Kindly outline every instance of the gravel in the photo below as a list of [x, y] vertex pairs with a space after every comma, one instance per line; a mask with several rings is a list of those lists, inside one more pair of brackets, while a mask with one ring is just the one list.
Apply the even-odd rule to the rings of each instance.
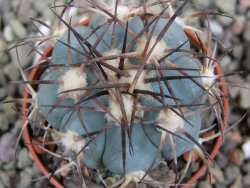
[[[31, 188], [53, 187], [41, 180], [42, 175], [33, 162], [26, 148], [22, 142], [17, 155], [17, 159], [15, 159], [15, 147], [17, 135], [20, 130], [21, 118], [13, 109], [13, 104], [2, 104], [3, 101], [21, 97], [20, 94], [24, 88], [19, 85], [11, 84], [10, 81], [20, 80], [20, 72], [18, 69], [18, 62], [15, 49], [6, 54], [6, 50], [14, 45], [20, 39], [34, 34], [34, 28], [29, 21], [29, 17], [36, 17], [44, 21], [52, 20], [55, 16], [47, 9], [48, 5], [53, 5], [51, 0], [43, 0], [38, 1], [32, 0], [11, 0], [13, 1], [0, 0], [0, 19], [1, 23], [0, 32], [0, 113], [0, 188], [10, 188], [14, 187], [21, 188]], [[241, 70], [245, 70], [244, 74], [233, 75], [228, 77], [227, 81], [236, 84], [250, 88], [250, 20], [250, 0], [191, 0], [196, 6], [190, 6], [188, 11], [190, 14], [196, 10], [200, 11], [205, 9], [214, 12], [224, 13], [232, 17], [233, 19], [221, 16], [209, 16], [212, 33], [228, 48], [233, 47], [233, 51], [225, 55], [219, 52], [218, 57], [222, 57], [221, 64], [226, 73], [235, 72]], [[226, 134], [223, 146], [214, 161], [217, 166], [211, 166], [212, 181], [210, 184], [208, 176], [202, 177], [199, 183], [192, 187], [201, 188], [246, 188], [250, 187], [250, 158], [243, 160], [242, 156], [246, 155], [244, 146], [250, 139], [247, 134], [250, 130], [250, 112], [247, 118], [234, 128], [239, 134], [240, 142], [232, 139], [228, 139]], [[236, 105], [232, 105], [230, 110], [232, 113], [229, 118], [229, 122], [232, 124], [240, 119], [247, 110], [250, 110], [250, 90], [237, 87], [230, 86], [231, 90], [230, 93]], [[21, 67], [24, 69], [31, 65], [32, 57], [25, 56], [30, 52], [30, 47], [26, 47], [18, 48]], [[72, 181], [65, 177], [65, 182], [70, 187], [79, 185], [78, 180]], [[197, 25], [204, 25], [206, 28], [206, 20], [202, 19]], [[195, 169], [198, 163], [193, 163], [192, 167]], [[38, 178], [38, 181], [30, 181]]]
[[[30, 64], [32, 60], [32, 55], [29, 55], [27, 58], [27, 54], [29, 54], [31, 50], [31, 47], [27, 45], [22, 45], [22, 47], [18, 47], [17, 49], [17, 53], [16, 54], [16, 50], [12, 50], [11, 49], [10, 54], [12, 61], [12, 62], [16, 67], [20, 67], [18, 65], [20, 62], [20, 64], [23, 69], [28, 67]], [[17, 58], [17, 54], [18, 52], [18, 56]], [[19, 62], [18, 60], [19, 58]]]
[[[244, 89], [240, 89], [240, 103], [241, 107], [245, 109], [249, 109], [250, 107], [250, 102], [249, 98], [250, 94], [250, 90]], [[249, 81], [245, 83], [244, 82], [244, 87], [250, 88], [250, 84]]]
[[32, 6], [32, 5], [30, 0], [22, 0], [22, 6], [19, 7], [17, 12], [17, 16], [19, 17], [21, 22], [24, 23], [29, 24], [30, 20], [30, 18], [35, 18], [37, 15], [37, 13]]
[[12, 28], [8, 25], [4, 28], [3, 33], [4, 39], [9, 42], [13, 41], [14, 37], [14, 34]]
[[5, 88], [0, 88], [0, 100], [4, 100], [6, 98], [7, 94], [7, 93]]
[[248, 0], [239, 0], [240, 4], [240, 6], [248, 8], [250, 8], [250, 1]]
[[248, 21], [245, 26], [245, 31], [244, 29], [243, 37], [246, 41], [250, 42], [250, 21]]
[[5, 74], [10, 81], [16, 81], [20, 79], [20, 73], [18, 69], [14, 63], [10, 63], [12, 64], [7, 64], [4, 68], [3, 70]]
[[240, 174], [241, 173], [239, 168], [238, 167], [238, 166], [233, 165], [229, 165], [225, 170], [225, 178], [228, 185], [233, 183]]
[[20, 153], [19, 151], [18, 160], [17, 167], [21, 169], [23, 169], [32, 165], [33, 162], [32, 161], [29, 153], [27, 149], [26, 148], [22, 148], [24, 149], [21, 149]]
[[22, 39], [26, 37], [27, 35], [27, 31], [25, 27], [21, 22], [21, 21], [18, 20], [14, 18], [10, 20], [9, 23], [9, 24], [12, 29], [14, 33], [17, 37], [18, 38]]
[[17, 136], [10, 133], [7, 133], [1, 136], [0, 145], [0, 158], [3, 162], [8, 163], [9, 163], [15, 159], [15, 152], [16, 140], [17, 142], [16, 137]]
[[5, 75], [3, 71], [3, 70], [0, 69], [0, 86], [3, 86], [7, 84], [7, 80]]
[[212, 186], [209, 182], [203, 181], [202, 181], [198, 183], [197, 188], [212, 188]]
[[227, 2], [226, 4], [224, 0], [215, 0], [215, 5], [223, 12], [227, 14], [232, 16], [235, 12], [236, 8], [236, 4], [237, 0], [227, 0]]
[[[0, 125], [0, 130], [3, 132], [7, 131], [9, 128], [9, 123], [7, 119], [6, 118], [5, 114], [1, 113], [3, 114], [0, 114], [0, 123], [1, 127]], [[1, 90], [0, 88], [0, 92], [1, 94]]]
[[215, 178], [217, 182], [222, 183], [226, 180], [225, 179], [222, 169], [218, 166], [213, 166], [215, 167], [210, 168], [211, 175]]
[[210, 21], [209, 22], [211, 31], [213, 35], [217, 37], [221, 37], [223, 35], [224, 31], [223, 27], [222, 26], [218, 21], [212, 20]]
[[242, 181], [243, 181], [244, 186], [250, 186], [250, 173], [244, 176]]
[[[238, 60], [242, 59], [244, 50], [243, 46], [240, 44], [236, 44], [233, 49], [232, 54], [234, 59]], [[235, 63], [236, 65], [237, 68], [237, 63]]]

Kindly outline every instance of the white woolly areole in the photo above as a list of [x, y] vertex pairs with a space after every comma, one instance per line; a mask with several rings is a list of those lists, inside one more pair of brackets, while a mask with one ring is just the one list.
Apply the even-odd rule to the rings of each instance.
[[[153, 50], [148, 59], [147, 64], [152, 63], [153, 58], [159, 59], [165, 55], [165, 53], [164, 55], [166, 49], [168, 48], [167, 45], [164, 40], [160, 40], [155, 46]], [[147, 40], [144, 36], [142, 39], [142, 44], [138, 44], [136, 51], [143, 52], [146, 44], [147, 44]], [[151, 49], [154, 45], [156, 42], [156, 37], [153, 36], [150, 41], [150, 42], [149, 46], [147, 50], [147, 55], [151, 50]]]
[[143, 179], [147, 181], [152, 181], [152, 178], [148, 177], [150, 176], [145, 176], [145, 173], [144, 171], [136, 171], [132, 172], [126, 174], [126, 179], [135, 183], [139, 183], [144, 176], [146, 177]]
[[[77, 133], [73, 131], [68, 131], [66, 132], [64, 137], [62, 137], [61, 142], [65, 148], [70, 149], [73, 151], [78, 152], [85, 146], [85, 141], [83, 140], [76, 140], [78, 139], [80, 135]], [[87, 147], [86, 148], [87, 150]]]
[[[76, 67], [78, 68], [71, 68], [64, 73], [61, 77], [61, 79], [63, 82], [63, 84], [59, 85], [58, 89], [58, 93], [68, 90], [70, 90], [85, 87], [87, 86], [86, 74], [81, 67]], [[68, 97], [74, 99], [76, 102], [83, 93], [83, 91], [73, 91], [75, 92], [71, 92], [67, 93]]]
[[[184, 126], [184, 120], [177, 114], [171, 110], [167, 109], [168, 110], [161, 110], [157, 118], [158, 124], [160, 126], [163, 128], [172, 132], [174, 132], [178, 129], [176, 128], [183, 128]], [[165, 132], [164, 130], [158, 129], [160, 131]]]
[[206, 67], [208, 68], [204, 68], [200, 71], [200, 75], [205, 77], [201, 77], [201, 82], [202, 80], [203, 85], [206, 89], [210, 88], [214, 83], [216, 79], [216, 77], [214, 73], [214, 68], [212, 67]]
[[126, 21], [128, 19], [130, 11], [128, 7], [127, 6], [119, 5], [117, 7], [117, 15], [118, 19], [123, 20], [121, 21]]
[[[118, 5], [117, 8], [117, 18], [120, 20], [124, 22], [127, 21], [128, 17], [129, 19], [130, 10], [128, 6], [120, 5]], [[115, 14], [115, 4], [112, 8], [112, 13]]]
[[[146, 9], [147, 13], [150, 13], [154, 15], [159, 15], [163, 10], [163, 6], [164, 5], [161, 4], [157, 5], [151, 6]], [[148, 4], [155, 3], [155, 0], [150, 0], [146, 3]]]
[[[119, 122], [119, 123], [112, 118], [109, 114], [106, 114], [106, 119], [107, 117], [108, 122], [116, 122], [115, 124], [116, 126], [120, 126], [121, 121], [123, 117], [123, 115], [120, 104], [117, 103], [112, 100], [109, 103], [109, 108], [110, 112]], [[131, 120], [133, 110], [135, 107], [133, 106], [134, 100], [132, 96], [128, 95], [122, 96], [123, 102], [123, 103], [126, 114], [127, 121], [130, 122]], [[135, 111], [135, 115], [143, 116], [143, 112], [139, 111]], [[137, 103], [136, 105], [138, 105]]]
[[68, 27], [67, 26], [63, 24], [64, 25], [60, 25], [62, 26], [56, 28], [56, 29], [53, 33], [53, 35], [56, 36], [52, 39], [57, 42], [57, 40], [61, 38], [65, 33], [68, 29]]
[[[147, 76], [147, 75], [146, 71], [142, 71], [137, 82], [135, 89], [145, 90], [152, 91], [152, 89], [150, 83], [145, 83], [144, 80]], [[121, 83], [127, 83], [131, 84], [133, 81], [138, 71], [139, 70], [128, 70], [129, 77], [122, 77], [120, 80]]]
[[[111, 50], [103, 53], [104, 58], [105, 57], [115, 55], [121, 54], [121, 51], [117, 49], [113, 49]], [[119, 67], [120, 58], [111, 60], [104, 61], [108, 64], [116, 68], [120, 68]], [[107, 73], [109, 75], [111, 75], [113, 76], [117, 73], [112, 70], [105, 67], [103, 67], [103, 68], [106, 74]], [[128, 63], [128, 59], [126, 58], [125, 57], [125, 62], [123, 63]]]

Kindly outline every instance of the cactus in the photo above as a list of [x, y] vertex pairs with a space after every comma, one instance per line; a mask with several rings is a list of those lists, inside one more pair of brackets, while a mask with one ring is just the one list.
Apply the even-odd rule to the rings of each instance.
[[[91, 21], [87, 24], [74, 26], [52, 9], [65, 29], [55, 38], [49, 42], [53, 45], [53, 51], [51, 56], [45, 58], [48, 64], [38, 64], [38, 67], [43, 68], [43, 72], [37, 81], [38, 86], [36, 91], [28, 84], [36, 82], [25, 81], [34, 100], [31, 105], [32, 112], [28, 116], [28, 121], [36, 121], [34, 111], [38, 112], [44, 119], [35, 125], [43, 129], [46, 134], [50, 134], [63, 151], [61, 158], [68, 157], [70, 161], [84, 165], [91, 169], [105, 169], [114, 174], [124, 175], [126, 180], [130, 179], [139, 182], [152, 170], [158, 167], [162, 161], [174, 160], [177, 166], [177, 158], [194, 149], [198, 151], [205, 161], [210, 157], [201, 144], [200, 133], [204, 117], [201, 116], [205, 108], [213, 108], [220, 125], [224, 122], [219, 92], [220, 91], [215, 85], [217, 77], [214, 71], [215, 63], [212, 63], [214, 57], [208, 48], [208, 54], [194, 52], [184, 31], [186, 26], [179, 17], [180, 12], [185, 8], [186, 1], [173, 13], [170, 2], [159, 3], [158, 1], [140, 2], [134, 7], [130, 6], [130, 2], [111, 1], [99, 3], [91, 0], [85, 8], [90, 11]], [[72, 2], [69, 2], [65, 9], [72, 6]]]

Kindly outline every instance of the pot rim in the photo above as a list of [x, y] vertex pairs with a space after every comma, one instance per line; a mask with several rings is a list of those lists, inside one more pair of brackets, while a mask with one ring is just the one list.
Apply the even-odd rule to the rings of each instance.
[[[40, 154], [37, 153], [32, 143], [32, 139], [30, 134], [30, 130], [28, 126], [24, 129], [23, 133], [23, 137], [25, 141], [25, 143], [29, 143], [27, 145], [28, 149], [31, 154], [33, 158], [35, 163], [45, 176], [51, 173], [49, 169], [39, 156]], [[205, 172], [207, 168], [207, 166], [203, 164], [202, 164], [198, 170], [191, 177], [181, 188], [188, 188], [188, 184], [189, 185], [196, 182]], [[214, 159], [221, 145], [222, 145], [223, 137], [221, 134], [220, 136], [215, 139], [212, 150], [209, 152], [211, 159]], [[222, 127], [225, 129], [227, 128], [228, 119], [229, 107], [229, 102], [227, 98], [223, 98], [224, 115], [225, 119], [224, 117], [225, 122], [224, 123], [226, 126]], [[187, 36], [197, 44], [200, 44], [199, 40], [195, 34], [190, 30], [186, 29], [184, 30]], [[33, 80], [38, 75], [39, 71], [39, 67], [34, 67], [36, 68], [33, 68], [28, 78], [28, 80]], [[50, 181], [55, 187], [60, 188], [65, 188], [55, 177], [51, 177]], [[26, 109], [28, 108], [28, 104], [23, 102], [22, 106], [23, 122], [26, 121], [26, 114], [27, 116]], [[44, 51], [43, 56], [49, 56], [52, 52], [54, 47], [50, 46]], [[220, 87], [220, 89], [225, 96], [229, 95], [228, 94], [228, 89], [223, 83]], [[91, 20], [90, 18], [89, 18], [76, 25], [88, 25]], [[222, 70], [220, 66], [216, 66], [215, 69], [216, 74], [222, 74]], [[24, 90], [23, 97], [26, 98], [30, 98], [30, 96], [27, 89]], [[221, 77], [219, 78], [220, 82], [225, 83], [225, 77]], [[208, 47], [204, 45], [204, 48], [206, 52]], [[210, 165], [212, 161], [210, 160], [209, 160], [207, 165]], [[44, 59], [43, 58], [43, 57], [41, 57], [38, 62]]]
[[[210, 160], [208, 160], [207, 167], [204, 163], [192, 176], [187, 182], [185, 186], [184, 184], [181, 188], [188, 188], [188, 183], [189, 184], [195, 183], [205, 172], [208, 166], [211, 165], [212, 161]], [[223, 135], [219, 135], [214, 142], [213, 147], [209, 154], [210, 154], [211, 159], [214, 159], [219, 149], [222, 144], [223, 140]], [[227, 98], [225, 98], [227, 97], [223, 98], [224, 117], [224, 120], [226, 122], [222, 122], [226, 125], [221, 127], [223, 127], [223, 132], [227, 127], [228, 123], [229, 109], [229, 102]], [[197, 44], [201, 43], [200, 42], [198, 38], [193, 32], [188, 29], [186, 29], [184, 30], [187, 36], [191, 39]], [[229, 95], [228, 94], [228, 88], [224, 85], [226, 84], [222, 84], [220, 87], [220, 89], [225, 96]], [[215, 66], [215, 71], [217, 75], [222, 74], [222, 68], [219, 66]], [[225, 83], [225, 77], [221, 76], [219, 79], [221, 83]], [[208, 47], [205, 45], [203, 45], [205, 51], [208, 51]]]

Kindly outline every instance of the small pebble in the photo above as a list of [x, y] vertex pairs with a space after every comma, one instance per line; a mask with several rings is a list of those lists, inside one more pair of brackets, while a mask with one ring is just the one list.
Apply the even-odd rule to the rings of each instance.
[[220, 62], [224, 71], [227, 72], [231, 72], [235, 71], [238, 67], [239, 65], [235, 62], [233, 62], [232, 58], [228, 55], [224, 57], [223, 58]]
[[238, 176], [240, 176], [241, 173], [239, 168], [237, 168], [239, 167], [234, 165], [230, 165], [226, 167], [224, 172], [225, 176], [225, 177], [227, 184], [231, 184], [235, 181]]
[[10, 181], [10, 177], [8, 173], [0, 171], [0, 179], [1, 181], [6, 187], [10, 187], [11, 186]]
[[246, 50], [245, 48], [244, 53], [246, 57], [244, 61], [243, 60], [243, 65], [245, 69], [246, 67], [246, 70], [250, 71], [250, 62], [249, 64], [250, 60], [250, 46], [246, 46]]
[[250, 1], [248, 0], [240, 0], [239, 3], [240, 1], [240, 6], [247, 8], [250, 8]]
[[0, 171], [0, 180], [5, 186], [3, 187], [12, 187], [12, 177], [10, 176], [14, 173], [4, 171]]
[[[230, 26], [234, 20], [234, 19], [227, 17], [223, 16], [219, 16], [218, 19], [218, 21], [221, 25], [222, 23], [223, 28], [224, 26], [225, 28]], [[229, 14], [229, 16], [232, 16], [232, 14]]]
[[246, 41], [250, 41], [250, 21], [248, 21], [245, 25], [244, 34], [243, 32], [243, 37]]
[[[238, 44], [234, 46], [233, 49], [232, 53], [233, 57], [237, 59], [238, 60], [240, 60], [241, 59], [243, 55], [243, 51], [244, 49], [242, 45], [243, 44]], [[237, 66], [239, 66], [238, 63]]]
[[232, 131], [230, 134], [229, 132], [228, 139], [233, 141], [237, 143], [237, 144], [241, 144], [243, 141], [241, 134], [240, 135], [239, 131]]
[[[244, 79], [239, 75], [233, 75], [235, 76], [228, 77], [227, 81], [230, 83], [238, 85], [242, 85], [240, 84], [244, 83]], [[239, 95], [240, 89], [239, 87], [230, 87], [229, 91], [230, 95], [233, 98], [231, 99], [236, 99]], [[242, 116], [238, 114], [234, 113], [231, 113], [229, 120], [229, 123], [234, 123], [239, 120]]]
[[229, 188], [223, 183], [217, 183], [216, 185], [215, 183], [215, 188]]
[[28, 23], [30, 22], [30, 18], [35, 18], [36, 16], [36, 12], [32, 6], [31, 7], [31, 3], [30, 0], [22, 0], [22, 6], [19, 6], [19, 8], [17, 14], [20, 20], [24, 23]]
[[16, 36], [21, 39], [26, 37], [27, 35], [27, 31], [23, 24], [18, 20], [18, 19], [14, 18], [10, 20], [9, 24]]
[[15, 98], [16, 96], [17, 86], [14, 84], [10, 84], [6, 86], [5, 87], [6, 91], [8, 96], [11, 97]]
[[193, 4], [199, 8], [207, 8], [211, 5], [211, 1], [209, 0], [192, 0]]
[[4, 132], [8, 130], [9, 126], [9, 123], [5, 115], [6, 114], [1, 113], [0, 116], [0, 130]]
[[209, 22], [211, 31], [214, 35], [218, 37], [221, 36], [224, 32], [224, 30], [221, 24], [214, 20], [210, 20]]
[[27, 149], [25, 148], [24, 148], [20, 150], [18, 157], [18, 162], [17, 164], [18, 168], [23, 169], [26, 167], [31, 166], [33, 162]]
[[243, 177], [242, 183], [243, 181], [243, 186], [249, 187], [250, 185], [250, 173], [246, 175]]
[[9, 80], [14, 81], [16, 81], [20, 79], [20, 73], [17, 67], [13, 64], [9, 64], [5, 66], [3, 70], [5, 74], [9, 79]]
[[242, 165], [244, 160], [244, 156], [241, 150], [239, 149], [232, 149], [234, 150], [230, 150], [228, 153], [228, 157], [231, 162], [237, 166], [241, 166]]
[[20, 176], [20, 180], [21, 180], [18, 185], [18, 188], [25, 188], [29, 186], [31, 182], [33, 174], [32, 173], [32, 169], [30, 168], [26, 168], [25, 170], [21, 171]]
[[246, 141], [242, 146], [242, 148], [245, 160], [246, 159], [250, 159], [250, 140]]
[[6, 163], [9, 163], [15, 159], [15, 148], [17, 140], [16, 136], [10, 133], [5, 133], [7, 134], [2, 135], [0, 141], [0, 160], [1, 160]]
[[0, 188], [5, 188], [5, 186], [1, 180], [0, 183]]
[[13, 41], [14, 37], [14, 35], [12, 29], [8, 24], [7, 27], [6, 25], [3, 31], [3, 35], [5, 40], [9, 42]]
[[7, 84], [7, 80], [5, 75], [2, 69], [0, 69], [0, 84], [1, 86], [5, 86]]
[[5, 87], [1, 87], [0, 90], [0, 100], [4, 100], [6, 98], [7, 94]]
[[17, 167], [16, 162], [16, 160], [12, 160], [12, 161], [7, 163], [3, 165], [3, 169], [6, 171], [15, 170], [17, 170], [16, 165]]
[[231, 140], [227, 139], [226, 142], [228, 144], [223, 145], [222, 150], [223, 151], [226, 153], [229, 151], [236, 149], [238, 146], [239, 145], [235, 142]]
[[[250, 102], [249, 98], [250, 94], [250, 90], [248, 89], [240, 88], [240, 99], [239, 103], [240, 101], [240, 106], [245, 109], [246, 109], [250, 108]], [[241, 86], [243, 86], [247, 88], [250, 88], [250, 83], [248, 82], [246, 82], [246, 83]]]
[[242, 175], [239, 175], [233, 184], [229, 186], [231, 187], [228, 188], [242, 188]]
[[[3, 111], [4, 109], [4, 113], [9, 122], [10, 123], [14, 123], [16, 119], [17, 114], [15, 110], [13, 108], [13, 104], [9, 103], [10, 104], [3, 104], [4, 108]], [[13, 98], [8, 97], [4, 100], [10, 100]]]
[[209, 182], [203, 181], [202, 181], [198, 183], [197, 188], [212, 188], [212, 186]]
[[249, 173], [250, 175], [250, 161], [248, 161], [243, 165], [241, 167], [242, 171], [246, 174], [248, 174]]
[[234, 35], [239, 35], [243, 33], [245, 27], [244, 22], [244, 16], [242, 20], [242, 18], [243, 17], [236, 19], [233, 24], [232, 27], [232, 31]]
[[1, 0], [0, 1], [0, 6], [1, 4], [0, 8], [0, 12], [3, 13], [5, 13], [9, 11], [10, 11], [11, 5], [11, 1]]
[[5, 41], [3, 40], [5, 39], [0, 38], [0, 55], [2, 56], [7, 48], [7, 45]]
[[226, 180], [225, 179], [224, 175], [222, 171], [219, 167], [214, 167], [210, 168], [210, 171], [212, 175], [217, 181], [218, 182], [222, 183]]
[[196, 172], [199, 168], [200, 166], [199, 162], [196, 162], [192, 164], [192, 172]]
[[225, 155], [225, 154], [219, 151], [217, 154], [216, 159], [217, 164], [222, 168], [225, 168], [228, 164], [228, 159]]
[[[80, 179], [79, 180], [79, 176], [73, 175], [71, 175], [69, 179], [69, 176], [68, 178], [64, 178], [63, 180], [63, 184], [66, 186], [64, 187], [75, 188], [81, 187], [82, 183]], [[91, 186], [92, 185], [88, 186], [86, 187], [93, 187], [93, 185]], [[87, 183], [86, 181], [85, 183]]]
[[[20, 62], [21, 67], [24, 68], [29, 67], [27, 66], [31, 63], [33, 56], [32, 58], [32, 54], [28, 56], [27, 56], [30, 52], [31, 51], [31, 47], [27, 45], [23, 45], [17, 48], [18, 54], [18, 55], [17, 57], [16, 49], [12, 49], [10, 52], [11, 59], [13, 64], [17, 66], [15, 67], [19, 67], [18, 63], [19, 64]], [[18, 60], [19, 57], [19, 62]]]
[[227, 0], [227, 3], [225, 3], [225, 0], [216, 0], [215, 3], [215, 4], [220, 10], [229, 15], [234, 15], [235, 11], [236, 5], [237, 0]]

